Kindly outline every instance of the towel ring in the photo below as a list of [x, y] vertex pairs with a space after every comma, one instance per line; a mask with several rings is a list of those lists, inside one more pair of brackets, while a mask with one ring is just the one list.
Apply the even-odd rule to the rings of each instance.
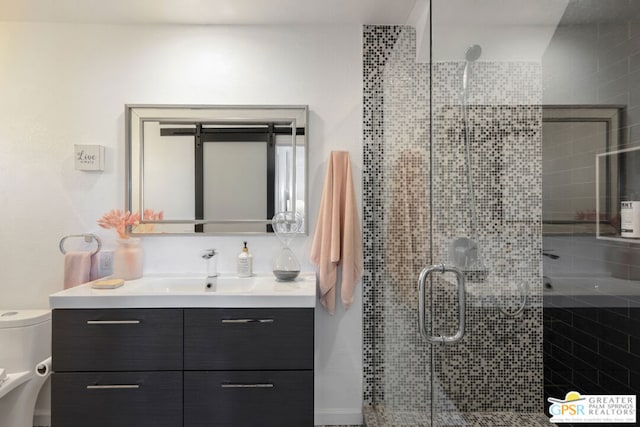
[[64, 244], [65, 240], [69, 238], [82, 237], [86, 243], [91, 243], [93, 239], [97, 242], [97, 247], [95, 251], [90, 254], [95, 255], [101, 250], [102, 244], [101, 239], [97, 235], [90, 233], [86, 234], [68, 235], [62, 238], [59, 243], [59, 248], [62, 255], [67, 253], [64, 248]]

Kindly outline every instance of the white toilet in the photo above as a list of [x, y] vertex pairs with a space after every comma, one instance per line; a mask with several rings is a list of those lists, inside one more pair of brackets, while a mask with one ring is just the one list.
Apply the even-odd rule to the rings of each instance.
[[37, 375], [35, 367], [43, 361], [50, 366], [51, 346], [51, 312], [47, 310], [6, 310], [0, 309], [0, 370], [4, 369], [7, 375], [3, 382], [0, 377], [0, 427], [33, 427], [33, 421], [35, 405], [39, 392], [47, 378], [49, 372], [41, 371], [45, 376]]

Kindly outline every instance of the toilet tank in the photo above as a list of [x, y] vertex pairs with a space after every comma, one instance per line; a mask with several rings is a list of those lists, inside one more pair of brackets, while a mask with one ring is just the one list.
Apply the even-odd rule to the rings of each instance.
[[9, 373], [34, 370], [36, 364], [51, 356], [51, 310], [16, 310], [0, 309], [0, 368], [5, 368]]

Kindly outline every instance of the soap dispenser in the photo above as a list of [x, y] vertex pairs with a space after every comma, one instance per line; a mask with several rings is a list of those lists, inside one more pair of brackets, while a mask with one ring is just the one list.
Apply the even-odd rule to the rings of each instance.
[[249, 252], [246, 241], [244, 241], [244, 246], [241, 253], [238, 255], [237, 264], [237, 273], [239, 277], [248, 277], [252, 276], [252, 256]]

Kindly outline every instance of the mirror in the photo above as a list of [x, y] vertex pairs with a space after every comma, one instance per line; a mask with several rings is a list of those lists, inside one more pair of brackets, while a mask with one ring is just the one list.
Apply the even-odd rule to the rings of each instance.
[[[633, 190], [626, 191], [624, 185], [625, 163], [623, 154], [617, 155], [619, 149], [624, 143], [622, 128], [624, 113], [624, 107], [589, 105], [550, 105], [542, 107], [542, 130], [543, 235], [593, 234], [613, 236], [617, 233], [621, 195], [631, 194]], [[610, 152], [616, 154], [611, 156], [602, 154]]]
[[126, 131], [126, 210], [141, 213], [141, 224], [131, 230], [131, 234], [213, 234], [272, 233], [271, 219], [277, 212], [296, 211], [303, 217], [302, 235], [307, 233], [307, 132], [308, 106], [211, 106], [189, 105], [125, 105]]

